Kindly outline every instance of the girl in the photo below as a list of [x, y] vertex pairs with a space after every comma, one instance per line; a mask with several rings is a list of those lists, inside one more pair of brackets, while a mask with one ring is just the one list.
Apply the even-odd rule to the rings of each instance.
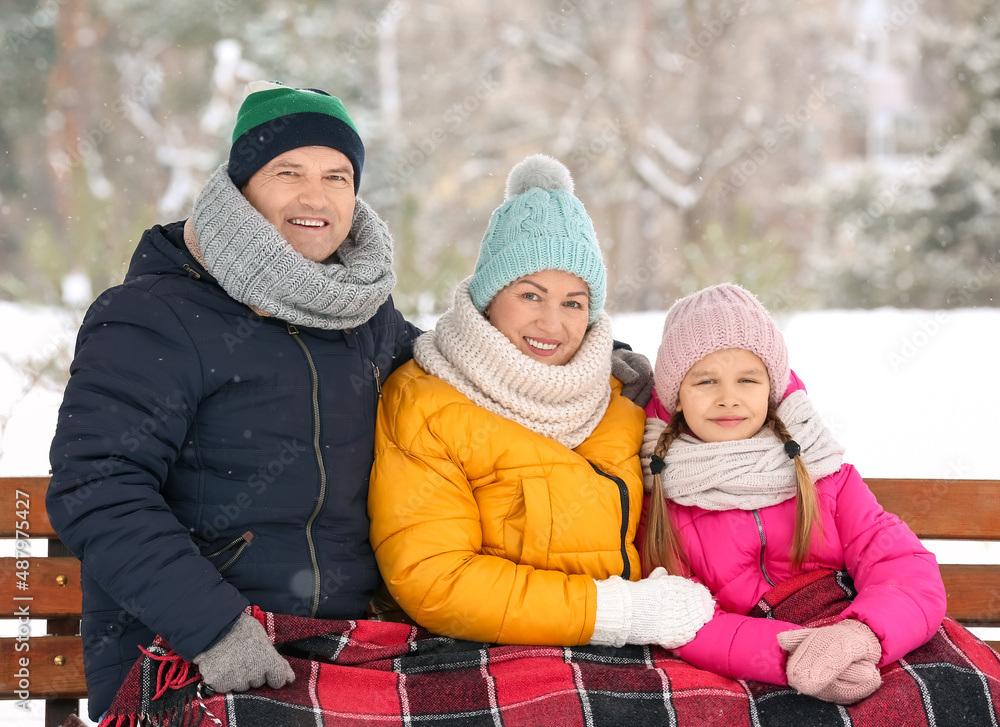
[[[643, 452], [650, 495], [642, 557], [647, 570], [663, 565], [669, 573], [690, 575], [708, 587], [718, 602], [715, 616], [690, 643], [674, 652], [690, 663], [728, 677], [785, 685], [827, 701], [849, 705], [871, 694], [881, 683], [878, 669], [930, 640], [944, 619], [946, 596], [935, 558], [897, 517], [883, 511], [854, 467], [842, 461], [843, 450], [828, 432], [790, 369], [781, 332], [755, 297], [739, 286], [726, 284], [707, 288], [676, 302], [667, 315], [654, 373], [656, 394], [649, 406]], [[746, 617], [765, 592], [795, 576], [819, 569], [848, 570], [859, 593], [833, 624], [809, 630], [777, 619]]]

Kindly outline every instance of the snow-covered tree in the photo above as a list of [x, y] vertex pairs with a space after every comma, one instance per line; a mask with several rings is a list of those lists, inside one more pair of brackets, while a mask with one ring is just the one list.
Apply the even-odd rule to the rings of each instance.
[[[866, 163], [843, 168], [810, 192], [828, 204], [832, 247], [837, 251], [836, 262], [825, 268], [833, 283], [824, 297], [832, 305], [871, 307], [881, 305], [936, 307], [995, 305], [1000, 301], [1000, 66], [1000, 8], [988, 1], [972, 3], [968, 17], [955, 16], [948, 23], [915, 17], [910, 19], [920, 36], [924, 76], [937, 113], [923, 146], [904, 153], [869, 158]], [[905, 16], [885, 26], [886, 33], [897, 31]]]

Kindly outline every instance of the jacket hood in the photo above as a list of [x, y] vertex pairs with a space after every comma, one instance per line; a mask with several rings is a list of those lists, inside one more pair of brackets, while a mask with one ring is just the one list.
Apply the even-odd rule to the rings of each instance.
[[173, 274], [194, 277], [196, 273], [200, 278], [215, 282], [214, 278], [194, 257], [188, 249], [184, 241], [184, 229], [185, 219], [165, 225], [155, 225], [144, 232], [131, 259], [125, 278], [125, 283], [145, 275], [166, 275]]

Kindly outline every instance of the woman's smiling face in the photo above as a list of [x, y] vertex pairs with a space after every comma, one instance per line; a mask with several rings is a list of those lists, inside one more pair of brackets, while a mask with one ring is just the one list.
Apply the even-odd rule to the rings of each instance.
[[497, 293], [485, 310], [489, 322], [504, 334], [521, 352], [535, 360], [550, 365], [563, 365], [569, 362], [580, 346], [587, 330], [589, 317], [589, 286], [576, 275], [562, 270], [545, 270], [519, 278]]

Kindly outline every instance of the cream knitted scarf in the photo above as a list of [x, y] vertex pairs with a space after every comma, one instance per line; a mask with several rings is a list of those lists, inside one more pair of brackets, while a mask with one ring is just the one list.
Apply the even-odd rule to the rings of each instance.
[[613, 344], [609, 317], [603, 311], [585, 336], [579, 349], [569, 362], [561, 366], [548, 365], [534, 360], [521, 352], [474, 307], [469, 291], [469, 278], [458, 285], [453, 306], [438, 321], [434, 330], [421, 335], [414, 345], [414, 359], [423, 370], [447, 382], [479, 406], [518, 423], [535, 432], [558, 441], [571, 449], [577, 447], [594, 431], [607, 409], [610, 399], [611, 356]]
[[[729, 442], [706, 443], [688, 434], [682, 434], [673, 441], [665, 457], [666, 468], [661, 475], [665, 496], [678, 504], [711, 510], [756, 509], [780, 503], [796, 495], [796, 480], [794, 462], [787, 455], [781, 442], [767, 427], [748, 439]], [[833, 439], [804, 391], [799, 390], [786, 397], [777, 410], [779, 417], [801, 449], [801, 458], [814, 482], [839, 470], [843, 462], [844, 448]], [[665, 425], [661, 419], [648, 419], [641, 454], [646, 491], [651, 490], [652, 480], [649, 464], [657, 440]]]
[[392, 267], [392, 240], [386, 225], [363, 200], [357, 198], [351, 232], [335, 254], [335, 261], [320, 263], [306, 259], [282, 238], [277, 229], [254, 208], [231, 181], [224, 163], [211, 177], [197, 198], [192, 215], [195, 237], [208, 269], [227, 293], [235, 300], [294, 324], [332, 330], [341, 330], [358, 326], [368, 321], [388, 298], [396, 280]]

